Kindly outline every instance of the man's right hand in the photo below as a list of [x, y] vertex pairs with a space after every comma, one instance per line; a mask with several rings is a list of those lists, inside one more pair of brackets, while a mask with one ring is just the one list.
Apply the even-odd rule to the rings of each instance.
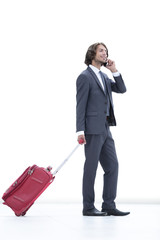
[[78, 141], [82, 139], [83, 140], [83, 144], [82, 142], [81, 145], [86, 144], [86, 140], [84, 135], [79, 135], [77, 141], [80, 142]]

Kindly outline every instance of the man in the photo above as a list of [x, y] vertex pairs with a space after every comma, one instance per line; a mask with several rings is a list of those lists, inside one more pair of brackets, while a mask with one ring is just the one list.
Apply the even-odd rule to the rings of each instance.
[[[108, 215], [121, 216], [128, 215], [130, 212], [123, 212], [116, 209], [115, 202], [117, 188], [118, 168], [118, 162], [115, 149], [114, 141], [110, 131], [109, 126], [115, 126], [116, 124], [114, 113], [112, 95], [112, 91], [118, 93], [123, 93], [127, 91], [121, 75], [117, 70], [114, 61], [108, 59], [108, 50], [104, 43], [95, 43], [88, 48], [85, 59], [85, 64], [89, 67], [81, 73], [77, 79], [77, 94], [76, 121], [78, 138], [78, 142], [81, 138], [85, 147], [85, 156], [86, 158], [84, 166], [83, 183], [83, 216], [104, 216]], [[102, 211], [97, 210], [94, 205], [94, 185], [98, 163], [99, 161], [104, 171], [103, 201], [102, 206]], [[108, 78], [108, 76], [100, 71], [102, 65], [104, 66], [112, 72], [115, 81]]]

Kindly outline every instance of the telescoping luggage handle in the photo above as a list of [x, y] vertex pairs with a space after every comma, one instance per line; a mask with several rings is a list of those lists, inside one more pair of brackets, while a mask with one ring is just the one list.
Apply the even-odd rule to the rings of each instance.
[[80, 139], [78, 144], [77, 145], [72, 151], [69, 155], [59, 166], [52, 174], [54, 177], [56, 174], [63, 166], [69, 159], [77, 149], [84, 141], [83, 139]]

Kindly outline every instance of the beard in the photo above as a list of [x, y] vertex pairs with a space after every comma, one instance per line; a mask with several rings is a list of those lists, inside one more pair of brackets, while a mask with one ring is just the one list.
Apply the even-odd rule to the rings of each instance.
[[101, 65], [101, 66], [105, 64], [107, 61], [108, 60], [101, 60], [95, 59], [95, 61], [96, 63]]

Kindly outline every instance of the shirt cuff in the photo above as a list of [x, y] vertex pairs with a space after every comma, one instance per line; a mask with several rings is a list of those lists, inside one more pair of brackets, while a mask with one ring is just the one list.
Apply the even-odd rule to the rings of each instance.
[[120, 74], [117, 70], [117, 72], [114, 72], [112, 73], [113, 77], [117, 77], [121, 75]]
[[77, 136], [82, 135], [84, 135], [84, 131], [79, 131], [75, 134], [77, 134]]

